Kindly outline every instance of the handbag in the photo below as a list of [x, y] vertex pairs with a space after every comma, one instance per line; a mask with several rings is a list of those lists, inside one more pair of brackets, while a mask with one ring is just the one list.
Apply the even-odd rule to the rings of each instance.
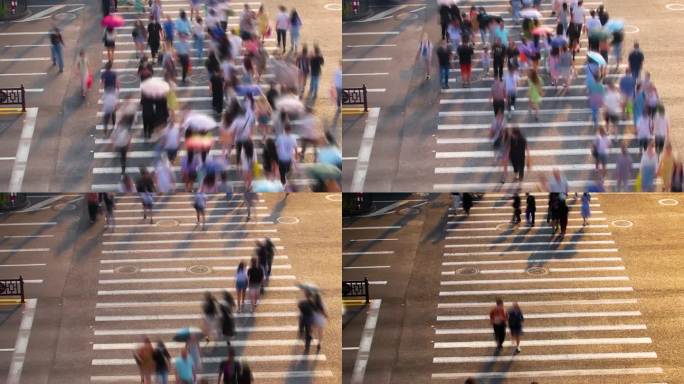
[[88, 71], [86, 78], [86, 85], [89, 90], [92, 87], [93, 83], [93, 76], [92, 72]]

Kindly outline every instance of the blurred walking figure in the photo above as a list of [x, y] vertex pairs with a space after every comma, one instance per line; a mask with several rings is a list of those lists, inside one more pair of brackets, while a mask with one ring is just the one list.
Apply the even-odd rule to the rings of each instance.
[[204, 301], [202, 305], [203, 319], [203, 331], [206, 336], [206, 340], [207, 342], [212, 339], [217, 339], [217, 331], [218, 313], [216, 300], [210, 292], [205, 292]]
[[473, 197], [471, 193], [463, 193], [462, 198], [463, 199], [462, 204], [463, 209], [467, 215], [465, 216], [469, 216], [471, 207], [473, 206]]
[[189, 356], [187, 348], [183, 348], [180, 355], [175, 360], [175, 369], [176, 383], [181, 384], [194, 384], [196, 379], [196, 372], [195, 363], [192, 358], [193, 357]]
[[583, 226], [589, 225], [588, 224], [588, 219], [591, 215], [590, 203], [591, 197], [589, 193], [588, 192], [584, 192], [582, 196], [581, 205], [581, 213], [583, 220]]
[[517, 302], [513, 302], [512, 308], [508, 310], [507, 316], [511, 337], [513, 339], [516, 353], [521, 353], [520, 342], [520, 337], [522, 333], [522, 328], [524, 320], [523, 314]]
[[654, 188], [657, 166], [658, 164], [657, 159], [657, 155], [655, 151], [655, 144], [652, 140], [648, 145], [647, 150], [642, 155], [640, 167], [641, 189], [642, 192], [653, 192]]
[[97, 213], [99, 209], [99, 198], [98, 193], [92, 192], [86, 194], [87, 205], [90, 223], [94, 224], [97, 218]]
[[147, 336], [143, 338], [143, 343], [134, 353], [134, 358], [140, 371], [141, 382], [144, 384], [152, 384], [152, 375], [156, 369], [156, 365], [154, 357], [154, 349], [150, 340]]
[[248, 271], [249, 283], [250, 298], [251, 304], [251, 312], [254, 313], [257, 306], [260, 294], [261, 287], [264, 279], [264, 274], [258, 264], [256, 257], [252, 257], [250, 267]]
[[185, 346], [187, 350], [189, 355], [192, 359], [194, 367], [196, 370], [201, 372], [202, 370], [201, 349], [199, 344], [198, 335], [191, 332], [187, 340]]
[[424, 33], [421, 41], [419, 44], [419, 48], [415, 58], [421, 57], [420, 58], [425, 68], [426, 80], [430, 80], [430, 73], [432, 57], [432, 52], [433, 46], [429, 38], [427, 33]]
[[673, 172], [675, 161], [674, 156], [672, 152], [672, 144], [668, 141], [665, 145], [665, 150], [660, 158], [658, 168], [657, 175], [661, 177], [663, 182], [663, 191], [671, 191]]
[[112, 229], [113, 232], [115, 225], [114, 210], [115, 202], [114, 198], [114, 194], [110, 193], [100, 193], [100, 199], [104, 203], [105, 207], [105, 215], [106, 225]]
[[51, 45], [51, 54], [52, 62], [53, 66], [58, 66], [60, 74], [62, 73], [64, 68], [64, 64], [63, 53], [64, 42], [59, 28], [55, 26], [51, 30], [49, 34], [50, 41]]
[[316, 100], [319, 86], [320, 82], [320, 78], [322, 70], [322, 66], [324, 65], [324, 58], [322, 54], [319, 46], [315, 43], [313, 55], [310, 58], [310, 67], [311, 71], [309, 89], [309, 98], [312, 102]]
[[155, 349], [154, 348], [153, 356], [155, 364], [155, 368], [156, 384], [168, 384], [169, 364], [170, 366], [171, 357], [163, 342], [164, 341], [159, 340]]
[[282, 53], [286, 53], [286, 38], [287, 30], [290, 29], [290, 18], [287, 12], [287, 9], [282, 5], [278, 6], [279, 12], [276, 18], [276, 23], [277, 45], [279, 48], [282, 47]]
[[295, 53], [298, 49], [300, 37], [300, 31], [303, 24], [299, 15], [297, 11], [293, 8], [290, 15], [290, 22], [291, 44], [291, 51]]
[[536, 205], [536, 201], [535, 197], [528, 192], [527, 194], [526, 192], [526, 221], [529, 226], [534, 227], [535, 223]]
[[84, 49], [79, 50], [79, 55], [77, 63], [77, 68], [79, 72], [81, 84], [81, 95], [85, 98], [87, 91], [90, 87], [89, 83], [92, 84], [92, 76], [89, 69], [89, 62], [86, 54]]
[[248, 284], [249, 280], [248, 274], [244, 262], [240, 262], [237, 268], [235, 280], [236, 282], [237, 308], [237, 312], [241, 312], [244, 305], [245, 297]]
[[201, 218], [201, 223], [204, 228], [206, 225], [206, 216], [205, 212], [207, 200], [206, 202], [206, 193], [200, 191], [195, 194], [194, 199], [193, 206], [196, 212], [197, 219], [197, 223], [199, 226]]
[[529, 114], [532, 114], [536, 122], [540, 118], [538, 117], [540, 105], [542, 101], [542, 97], [544, 93], [543, 88], [543, 84], [541, 78], [538, 74], [536, 70], [530, 69], [528, 76], [529, 107], [528, 110]]
[[313, 306], [313, 330], [318, 341], [316, 353], [319, 353], [321, 349], [321, 345], [324, 329], [327, 323], [328, 316], [326, 311], [319, 291], [313, 291], [310, 293]]
[[298, 308], [300, 312], [299, 321], [299, 335], [300, 339], [304, 339], [305, 343], [304, 354], [308, 354], [313, 336], [312, 335], [312, 328], [314, 321], [314, 305], [307, 290], [305, 290], [305, 298], [298, 302]]
[[558, 207], [558, 214], [560, 229], [560, 237], [561, 239], [565, 236], [568, 220], [569, 208], [565, 199], [565, 194], [559, 194]]
[[245, 203], [245, 205], [247, 209], [247, 216], [246, 220], [249, 221], [251, 217], [251, 211], [254, 204], [254, 200], [256, 199], [257, 195], [256, 193], [251, 190], [251, 188], [250, 188], [245, 191], [243, 195]]
[[633, 165], [631, 157], [627, 150], [627, 146], [623, 143], [621, 146], [621, 153], [617, 155], [616, 166], [616, 192], [624, 192], [628, 191], [629, 180], [631, 179]]
[[[529, 168], [531, 165], [531, 161], [529, 149], [526, 138], [522, 134], [519, 128], [515, 126], [511, 131], [507, 146], [508, 155], [506, 157], [510, 161], [513, 168], [515, 182], [522, 182], [524, 177], [525, 165]], [[508, 169], [505, 165], [502, 183], [506, 180]]]
[[102, 39], [107, 53], [107, 57], [109, 61], [114, 61], [115, 42], [116, 38], [116, 33], [113, 27], [107, 27], [105, 31]]
[[513, 200], [512, 206], [513, 210], [513, 216], [511, 222], [511, 223], [515, 225], [520, 223], [521, 221], [521, 201], [520, 197], [518, 193], [514, 193], [512, 200]]
[[503, 300], [500, 298], [496, 298], [496, 306], [491, 309], [489, 317], [490, 317], [490, 324], [492, 325], [497, 346], [496, 351], [498, 354], [502, 349], [506, 334], [507, 316], [504, 306]]
[[227, 344], [230, 345], [231, 338], [235, 336], [235, 323], [232, 312], [235, 307], [235, 303], [231, 294], [227, 290], [223, 292], [224, 302], [220, 304], [219, 308], [221, 315], [221, 329], [223, 337]]

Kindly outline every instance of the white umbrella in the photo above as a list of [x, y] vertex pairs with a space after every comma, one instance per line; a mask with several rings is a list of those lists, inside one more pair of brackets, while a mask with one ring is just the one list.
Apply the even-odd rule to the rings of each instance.
[[283, 186], [279, 180], [258, 179], [253, 181], [252, 186], [252, 192], [265, 193], [283, 192], [284, 190]]
[[533, 8], [529, 8], [527, 9], [523, 9], [520, 13], [520, 14], [523, 18], [538, 19], [542, 18], [542, 14], [540, 12]]
[[151, 77], [141, 83], [140, 88], [143, 95], [154, 98], [157, 98], [165, 96], [169, 93], [170, 87], [166, 81], [159, 77]]
[[448, 5], [446, 6], [454, 5], [460, 3], [460, 0], [437, 0], [437, 4], [440, 5]]
[[206, 132], [211, 130], [218, 125], [216, 121], [211, 117], [205, 114], [196, 112], [192, 112], [186, 117], [184, 125], [186, 128], [193, 132]]
[[588, 51], [587, 54], [587, 58], [597, 63], [598, 65], [603, 66], [607, 65], [607, 63], [604, 57], [598, 53], [592, 51]]
[[276, 110], [283, 111], [289, 114], [296, 114], [305, 112], [305, 107], [303, 103], [297, 96], [291, 95], [287, 95], [276, 99], [275, 104]]

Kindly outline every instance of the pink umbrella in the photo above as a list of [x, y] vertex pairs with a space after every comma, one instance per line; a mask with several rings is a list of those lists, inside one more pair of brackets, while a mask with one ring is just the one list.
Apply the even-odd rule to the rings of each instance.
[[101, 24], [104, 27], [108, 27], [115, 28], [120, 27], [124, 25], [124, 20], [121, 16], [115, 15], [110, 15], [106, 16], [102, 19]]

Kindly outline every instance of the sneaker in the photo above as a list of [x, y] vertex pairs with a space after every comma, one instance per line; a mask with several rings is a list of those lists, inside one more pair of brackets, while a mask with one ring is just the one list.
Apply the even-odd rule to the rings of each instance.
[[516, 347], [516, 353], [520, 353], [521, 352], [521, 348], [519, 347], [520, 346]]

